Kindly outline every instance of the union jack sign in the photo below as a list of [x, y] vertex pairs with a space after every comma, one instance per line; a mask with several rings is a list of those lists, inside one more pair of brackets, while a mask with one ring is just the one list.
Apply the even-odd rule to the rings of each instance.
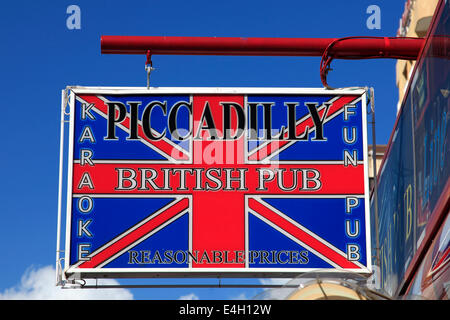
[[67, 275], [80, 274], [84, 277], [115, 276], [235, 276], [250, 275], [267, 276], [293, 274], [315, 270], [370, 272], [366, 110], [366, 93], [364, 89], [347, 90], [257, 88], [76, 88], [70, 90], [70, 122], [65, 271]]

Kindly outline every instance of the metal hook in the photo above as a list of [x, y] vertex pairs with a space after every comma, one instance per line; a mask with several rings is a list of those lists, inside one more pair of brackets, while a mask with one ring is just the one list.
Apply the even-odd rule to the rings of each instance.
[[151, 54], [150, 50], [147, 50], [147, 55], [146, 53], [147, 58], [145, 66], [145, 69], [147, 73], [147, 89], [149, 89], [150, 85], [150, 75], [153, 70], [155, 70], [155, 68], [153, 68], [153, 66], [151, 58]]

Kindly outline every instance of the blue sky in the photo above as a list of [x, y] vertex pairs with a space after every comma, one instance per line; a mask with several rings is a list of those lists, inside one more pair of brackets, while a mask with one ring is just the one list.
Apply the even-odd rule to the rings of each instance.
[[[270, 37], [306, 37], [395, 36], [404, 6], [404, 0], [298, 1], [234, 1], [161, 1], [4, 1], [0, 3], [0, 108], [2, 116], [0, 161], [2, 176], [0, 187], [0, 298], [11, 298], [14, 294], [46, 289], [46, 282], [39, 288], [37, 279], [47, 279], [55, 260], [58, 183], [59, 133], [61, 90], [68, 85], [99, 86], [146, 86], [145, 56], [129, 55], [101, 55], [100, 50], [100, 35], [115, 35]], [[319, 74], [320, 57], [235, 57], [213, 56], [153, 56], [153, 63], [156, 68], [151, 77], [152, 84], [156, 86], [260, 87], [322, 87]], [[375, 88], [377, 119], [377, 144], [387, 143], [395, 120], [398, 96], [395, 80], [395, 60], [381, 59], [354, 61], [334, 61], [327, 81], [332, 87], [371, 86]], [[183, 296], [204, 299], [250, 298], [261, 291], [256, 289], [212, 289], [138, 289], [120, 293], [122, 298], [147, 299], [177, 299]], [[67, 6], [77, 4], [81, 10], [81, 30], [69, 30], [66, 26]], [[365, 26], [369, 15], [365, 12], [369, 5], [378, 5], [381, 10], [381, 29], [370, 30]]]

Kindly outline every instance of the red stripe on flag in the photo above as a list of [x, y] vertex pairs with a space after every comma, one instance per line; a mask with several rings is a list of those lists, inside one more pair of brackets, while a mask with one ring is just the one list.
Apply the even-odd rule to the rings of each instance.
[[[219, 173], [213, 172], [214, 176], [220, 180], [223, 185], [216, 191], [204, 192], [210, 197], [222, 191], [221, 197], [228, 197], [230, 193], [234, 193], [238, 191], [224, 191], [226, 184], [226, 175], [223, 169], [228, 168], [235, 170], [240, 169], [246, 169], [245, 180], [246, 193], [269, 194], [277, 194], [282, 193], [294, 195], [299, 194], [364, 194], [364, 168], [362, 164], [345, 166], [341, 164], [311, 164], [307, 165], [281, 164], [275, 168], [268, 165], [253, 164], [235, 165], [198, 164], [194, 165], [185, 164], [175, 166], [179, 169], [202, 169], [201, 178], [197, 179], [196, 172], [184, 174], [185, 182], [185, 189], [179, 189], [181, 184], [180, 177], [181, 173], [163, 171], [167, 164], [112, 164], [96, 163], [94, 159], [94, 166], [86, 164], [82, 166], [78, 163], [73, 163], [73, 193], [77, 194], [94, 193], [92, 194], [125, 193], [158, 194], [181, 194], [190, 193], [200, 188], [205, 189], [206, 184], [216, 186], [215, 182], [206, 177], [206, 170], [213, 168], [220, 169]], [[321, 187], [317, 190], [303, 190], [303, 174], [300, 170], [312, 170], [317, 170], [320, 175]], [[136, 174], [133, 179], [137, 185], [133, 188], [126, 190], [118, 190], [119, 168], [131, 170]], [[273, 170], [280, 169], [278, 173], [284, 176], [278, 176], [270, 181], [265, 182], [260, 186], [260, 173], [257, 169], [265, 168]], [[156, 170], [157, 176], [153, 181], [159, 189], [152, 188], [150, 184], [142, 179], [142, 171], [148, 169]], [[291, 191], [282, 191], [278, 184], [282, 177], [285, 187], [292, 187], [293, 175], [290, 170], [296, 170], [298, 187]], [[170, 189], [163, 188], [165, 183], [164, 173], [168, 174], [168, 185]], [[89, 175], [89, 179], [92, 183], [93, 189], [86, 183], [81, 183], [88, 177], [83, 175]], [[126, 187], [130, 186], [131, 182], [127, 181], [122, 183]], [[309, 188], [314, 187], [314, 183], [309, 180]], [[231, 186], [238, 188], [237, 180]], [[201, 184], [197, 185], [199, 179]], [[266, 189], [262, 191], [261, 186]], [[202, 190], [195, 193], [200, 194]], [[123, 176], [128, 177], [128, 173]], [[231, 174], [236, 175], [235, 171]]]
[[[192, 191], [193, 209], [192, 250], [202, 253], [206, 252], [210, 257], [214, 257], [214, 251], [220, 252], [228, 251], [230, 261], [237, 261], [235, 251], [245, 251], [245, 198], [243, 192], [225, 192], [219, 193], [208, 191]], [[202, 116], [208, 101], [218, 134], [223, 136], [223, 107], [220, 102], [236, 102], [243, 108], [244, 96], [206, 96], [194, 95], [193, 100], [193, 110], [194, 132], [196, 136], [199, 129], [202, 140], [193, 139], [193, 155], [195, 164], [206, 167], [215, 167], [209, 161], [209, 156], [216, 152], [222, 153], [219, 157], [227, 158], [227, 152], [234, 151], [233, 157], [235, 166], [243, 163], [243, 151], [242, 138], [234, 140], [207, 140], [208, 130], [203, 129]], [[215, 267], [228, 268], [245, 267], [244, 263], [193, 263], [192, 267]], [[231, 128], [236, 128], [236, 117], [231, 118]], [[213, 157], [217, 159], [217, 153]]]

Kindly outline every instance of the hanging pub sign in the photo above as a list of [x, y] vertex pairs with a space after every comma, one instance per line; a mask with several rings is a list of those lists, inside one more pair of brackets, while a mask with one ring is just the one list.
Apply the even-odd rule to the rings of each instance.
[[366, 110], [366, 93], [365, 89], [345, 90], [268, 88], [120, 88], [97, 88], [75, 87], [70, 89], [70, 114], [65, 269], [66, 276], [97, 277], [135, 277], [284, 276], [319, 270], [370, 273], [369, 221]]

